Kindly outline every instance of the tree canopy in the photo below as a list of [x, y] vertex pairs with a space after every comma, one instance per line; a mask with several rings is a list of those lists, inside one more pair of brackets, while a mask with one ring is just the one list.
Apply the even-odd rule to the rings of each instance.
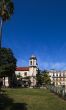
[[4, 22], [5, 21], [8, 20], [13, 13], [14, 9], [14, 5], [12, 1], [13, 0], [0, 0], [0, 16]]
[[36, 74], [37, 86], [46, 85], [50, 84], [51, 82], [51, 81], [48, 75], [48, 72], [44, 70], [45, 71], [40, 71], [39, 69], [37, 76]]
[[12, 50], [9, 48], [1, 48], [0, 51], [0, 77], [7, 76], [12, 76], [15, 71], [16, 65], [16, 59], [13, 54]]
[[37, 86], [41, 86], [43, 82], [43, 80], [42, 75], [40, 70], [38, 70], [38, 74], [36, 76]]
[[8, 20], [8, 18], [9, 20], [14, 11], [14, 2], [13, 4], [12, 0], [0, 0], [0, 49], [2, 46], [2, 30], [3, 22]]

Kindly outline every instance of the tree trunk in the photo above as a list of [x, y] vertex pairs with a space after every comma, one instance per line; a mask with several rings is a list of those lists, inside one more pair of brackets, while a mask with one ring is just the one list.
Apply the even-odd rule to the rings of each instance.
[[12, 80], [10, 79], [12, 79], [10, 75], [8, 78], [9, 86], [11, 89], [12, 85]]
[[2, 46], [2, 27], [3, 23], [2, 18], [0, 18], [0, 49]]
[[[2, 18], [0, 18], [0, 67], [1, 65], [1, 48], [2, 44], [1, 46], [2, 40]], [[0, 70], [0, 74], [1, 76], [1, 72]], [[1, 79], [0, 77], [0, 81], [1, 83]], [[1, 87], [0, 86], [0, 88], [1, 88]]]

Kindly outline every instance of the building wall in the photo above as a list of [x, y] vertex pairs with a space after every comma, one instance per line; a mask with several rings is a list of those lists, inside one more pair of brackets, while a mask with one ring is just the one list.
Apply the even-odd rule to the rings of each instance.
[[51, 84], [54, 84], [55, 86], [62, 85], [66, 85], [66, 71], [56, 71], [52, 70], [54, 71], [49, 71], [49, 76], [51, 80]]
[[37, 61], [33, 59], [29, 60], [29, 66], [37, 66]]
[[[31, 84], [31, 86], [35, 86], [36, 84], [36, 80], [37, 68], [35, 67], [29, 67], [29, 71], [15, 71], [15, 72], [16, 75], [20, 74], [20, 76], [25, 77], [30, 76]], [[27, 75], [24, 74], [27, 73]]]
[[[19, 74], [23, 77], [30, 76], [31, 84], [33, 86], [37, 85], [36, 84], [36, 80], [37, 68], [37, 60], [35, 56], [33, 55], [32, 55], [29, 60], [29, 67], [28, 68], [23, 67], [23, 69], [22, 67], [20, 71], [15, 71], [15, 74], [18, 75]], [[25, 71], [27, 69], [29, 70], [27, 71]], [[27, 75], [25, 75], [26, 72]], [[22, 71], [21, 72], [21, 70], [22, 70]], [[23, 71], [23, 70], [24, 70], [24, 71]]]
[[29, 75], [32, 76], [36, 76], [37, 72], [37, 68], [35, 67], [30, 67], [29, 70]]
[[15, 72], [16, 75], [21, 74], [19, 75], [23, 77], [30, 76], [29, 71], [15, 71]]
[[[15, 71], [16, 76], [17, 75], [19, 74], [23, 77], [28, 76], [36, 76], [37, 72], [37, 69], [32, 67], [28, 69], [30, 70], [28, 71]], [[27, 75], [24, 74], [27, 73]]]
[[30, 67], [29, 69], [29, 73], [31, 77], [30, 81], [31, 79], [31, 86], [35, 86], [36, 84], [36, 77], [37, 71], [37, 67]]
[[[3, 86], [8, 87], [9, 87], [8, 77], [5, 77], [5, 80], [3, 76]], [[5, 86], [4, 84], [5, 82]]]

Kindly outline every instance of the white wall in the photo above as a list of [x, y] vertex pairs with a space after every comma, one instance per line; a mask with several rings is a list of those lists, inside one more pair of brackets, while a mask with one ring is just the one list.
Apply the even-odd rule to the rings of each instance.
[[[9, 87], [8, 77], [5, 77], [5, 87]], [[3, 79], [3, 86], [4, 84], [4, 77]]]
[[37, 72], [37, 68], [33, 67], [30, 67], [29, 70], [29, 75], [32, 76], [36, 76]]
[[[66, 71], [49, 71], [49, 75], [51, 80], [51, 83], [53, 83], [53, 81], [55, 82], [55, 86], [56, 84], [59, 85], [66, 85]], [[54, 75], [54, 80], [53, 79], [53, 73]], [[64, 81], [63, 79], [64, 77]], [[61, 76], [60, 75], [61, 73]], [[60, 79], [61, 78], [61, 81]], [[57, 82], [57, 80], [58, 80], [58, 81]]]
[[29, 71], [15, 71], [15, 74], [18, 75], [20, 73], [21, 76], [24, 77], [25, 77], [25, 74], [26, 72], [28, 77], [29, 75]]

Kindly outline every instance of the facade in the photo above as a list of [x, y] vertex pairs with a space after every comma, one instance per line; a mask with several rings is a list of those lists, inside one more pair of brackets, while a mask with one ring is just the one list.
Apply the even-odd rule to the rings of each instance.
[[31, 85], [32, 87], [36, 85], [36, 75], [38, 71], [37, 58], [33, 55], [32, 55], [29, 60], [29, 66], [27, 67], [17, 67], [15, 73], [16, 75], [20, 74], [18, 75], [22, 76], [22, 80], [24, 77], [24, 81], [26, 77], [30, 77]]
[[61, 71], [52, 70], [48, 71], [50, 79], [51, 79], [51, 84], [54, 84], [55, 86], [66, 85], [66, 71]]

